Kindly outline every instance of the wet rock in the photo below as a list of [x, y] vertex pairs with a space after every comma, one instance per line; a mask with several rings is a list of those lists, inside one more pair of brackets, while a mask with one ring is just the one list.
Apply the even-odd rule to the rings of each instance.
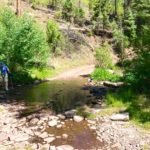
[[60, 114], [59, 114], [56, 116], [60, 118], [58, 119], [65, 120], [66, 117], [64, 115]]
[[63, 134], [62, 137], [63, 139], [67, 139], [68, 138], [68, 134]]
[[48, 125], [51, 127], [57, 126], [57, 121], [56, 120], [52, 120], [48, 122]]
[[111, 120], [116, 121], [129, 121], [129, 113], [122, 113], [120, 114], [115, 114], [110, 117]]
[[68, 145], [63, 145], [59, 146], [55, 149], [58, 150], [74, 150], [74, 148], [72, 146]]
[[80, 122], [84, 120], [85, 119], [81, 116], [74, 116], [73, 119], [75, 122]]
[[44, 141], [48, 143], [50, 143], [54, 141], [55, 139], [55, 137], [47, 137], [49, 138], [45, 138]]
[[34, 84], [39, 84], [40, 82], [40, 80], [36, 80], [35, 79]]
[[66, 111], [65, 114], [66, 118], [73, 118], [73, 116], [74, 116], [76, 111], [74, 110], [69, 110], [71, 111]]

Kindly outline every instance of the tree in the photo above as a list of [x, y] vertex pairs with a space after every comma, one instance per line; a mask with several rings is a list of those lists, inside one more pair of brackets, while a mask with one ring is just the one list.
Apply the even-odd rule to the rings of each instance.
[[21, 15], [21, 0], [16, 0], [16, 15], [19, 16]]

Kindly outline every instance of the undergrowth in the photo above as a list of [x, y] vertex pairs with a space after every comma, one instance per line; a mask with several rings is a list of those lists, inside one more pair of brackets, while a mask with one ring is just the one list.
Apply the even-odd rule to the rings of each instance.
[[92, 78], [97, 81], [112, 81], [113, 82], [120, 81], [121, 78], [120, 75], [113, 73], [106, 69], [98, 68], [95, 69], [95, 70], [91, 75]]

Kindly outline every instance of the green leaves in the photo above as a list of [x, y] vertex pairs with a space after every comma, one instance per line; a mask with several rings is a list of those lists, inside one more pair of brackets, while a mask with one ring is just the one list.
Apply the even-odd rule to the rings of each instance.
[[59, 32], [59, 28], [56, 22], [52, 21], [49, 20], [47, 23], [47, 40], [52, 52], [55, 53], [56, 52], [56, 48], [58, 47], [62, 40], [62, 35], [60, 31]]
[[34, 20], [33, 20], [27, 16], [18, 17], [9, 10], [8, 9], [4, 9], [0, 11], [0, 30], [2, 34], [0, 36], [0, 55], [1, 59], [9, 65], [12, 70], [16, 70], [21, 67], [23, 68], [27, 68], [36, 65], [41, 65], [45, 63], [47, 59], [48, 50], [47, 48], [46, 39], [43, 33], [39, 28]]

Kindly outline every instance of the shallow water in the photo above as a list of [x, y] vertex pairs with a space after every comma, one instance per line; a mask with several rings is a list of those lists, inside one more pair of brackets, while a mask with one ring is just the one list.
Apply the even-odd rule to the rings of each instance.
[[[81, 78], [77, 78], [79, 79], [67, 80], [56, 80], [48, 82], [43, 83], [38, 85], [22, 87], [19, 87], [7, 94], [7, 99], [14, 101], [18, 103], [24, 103], [27, 108], [24, 113], [28, 115], [28, 111], [32, 111], [31, 115], [32, 114], [34, 113], [34, 109], [40, 108], [42, 106], [51, 106], [47, 108], [51, 108], [56, 114], [68, 110], [77, 108], [78, 106], [82, 106], [86, 104], [89, 100], [93, 98], [90, 94], [90, 92], [89, 91], [84, 89], [84, 85], [87, 81], [87, 79]], [[69, 135], [68, 139], [56, 138], [56, 140], [50, 145], [60, 146], [58, 145], [68, 144], [79, 150], [82, 149], [97, 149], [102, 147], [103, 143], [99, 142], [96, 138], [96, 134], [94, 131], [90, 130], [88, 126], [86, 121], [83, 121], [79, 123], [73, 122], [75, 121], [66, 120], [65, 123], [65, 127], [59, 129], [55, 127], [53, 128], [47, 128], [46, 131], [50, 134], [52, 134], [56, 136], [60, 136], [65, 133]]]
[[57, 113], [58, 112], [63, 112], [63, 111], [75, 108], [77, 106], [81, 106], [85, 104], [90, 98], [90, 94], [89, 91], [83, 89], [86, 79], [80, 78], [72, 80], [56, 80], [43, 83], [38, 85], [25, 87], [21, 87], [16, 89], [9, 94], [9, 95], [18, 101], [22, 101], [26, 103], [24, 104], [27, 106], [37, 106], [46, 105], [50, 104], [52, 109]]

